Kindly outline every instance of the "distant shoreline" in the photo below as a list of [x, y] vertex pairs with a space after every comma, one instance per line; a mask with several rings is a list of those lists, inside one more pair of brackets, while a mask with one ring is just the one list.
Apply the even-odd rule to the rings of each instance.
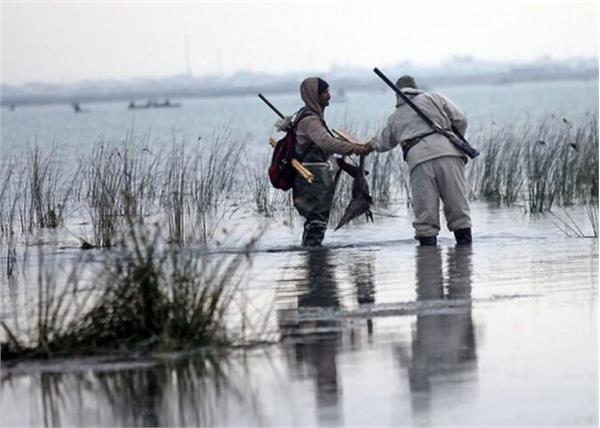
[[[105, 90], [82, 89], [75, 91], [56, 85], [48, 85], [44, 94], [31, 89], [26, 90], [21, 87], [3, 87], [0, 96], [0, 105], [4, 108], [14, 108], [39, 105], [59, 105], [63, 104], [113, 102], [117, 101], [142, 103], [149, 100], [164, 99], [176, 100], [206, 98], [229, 97], [252, 95], [263, 92], [271, 95], [297, 93], [297, 79], [286, 79], [278, 82], [262, 85], [258, 84], [233, 87], [222, 83], [214, 85], [184, 85], [184, 87], [166, 88], [158, 82], [146, 88]], [[505, 85], [534, 82], [546, 82], [575, 80], [580, 81], [598, 80], [598, 69], [564, 74], [555, 74], [533, 73], [517, 76], [510, 74], [493, 74], [462, 76], [438, 76], [421, 79], [424, 87], [443, 87], [485, 85]], [[380, 90], [383, 84], [375, 79], [355, 79], [331, 78], [330, 82], [333, 87], [342, 88], [347, 91], [366, 90]]]

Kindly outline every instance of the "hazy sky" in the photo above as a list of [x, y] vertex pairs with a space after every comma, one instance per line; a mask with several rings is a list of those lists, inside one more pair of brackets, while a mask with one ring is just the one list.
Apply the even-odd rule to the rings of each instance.
[[184, 73], [189, 69], [196, 76], [220, 72], [228, 74], [241, 70], [276, 72], [296, 70], [327, 71], [334, 64], [366, 67], [391, 65], [406, 61], [424, 65], [437, 64], [455, 55], [468, 55], [489, 60], [528, 60], [547, 55], [559, 59], [579, 56], [594, 57], [598, 56], [598, 4], [596, 0], [497, 0], [461, 1], [457, 0], [335, 1], [199, 1], [177, 2], [105, 1], [21, 1], [1, 0], [1, 57], [2, 83], [11, 84], [38, 81], [65, 83], [88, 79], [159, 77]]

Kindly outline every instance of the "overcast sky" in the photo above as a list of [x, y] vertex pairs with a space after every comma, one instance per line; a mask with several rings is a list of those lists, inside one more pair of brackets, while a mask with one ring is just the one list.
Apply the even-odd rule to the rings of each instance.
[[455, 55], [467, 55], [490, 60], [530, 60], [545, 56], [560, 59], [575, 57], [598, 57], [598, 0], [528, 0], [430, 1], [426, 0], [366, 1], [221, 1], [217, 2], [65, 1], [21, 1], [1, 0], [1, 36], [2, 84], [19, 84], [32, 81], [65, 83], [89, 79], [160, 77], [191, 72], [194, 76], [241, 71], [285, 72], [294, 70], [327, 71], [334, 64], [367, 67], [392, 65], [405, 61], [423, 65], [437, 64]]

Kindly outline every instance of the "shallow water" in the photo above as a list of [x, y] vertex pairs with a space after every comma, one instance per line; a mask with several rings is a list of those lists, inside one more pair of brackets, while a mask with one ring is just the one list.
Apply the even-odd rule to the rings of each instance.
[[[598, 425], [598, 239], [564, 237], [548, 216], [530, 217], [519, 208], [496, 208], [473, 204], [474, 246], [456, 248], [451, 235], [443, 230], [437, 248], [418, 248], [411, 236], [410, 221], [405, 209], [396, 210], [398, 217], [376, 217], [376, 224], [355, 223], [335, 233], [329, 229], [324, 250], [304, 251], [295, 246], [301, 231], [273, 220], [253, 256], [253, 265], [245, 290], [253, 308], [267, 315], [266, 330], [281, 338], [281, 343], [216, 355], [211, 363], [199, 355], [165, 355], [127, 360], [77, 359], [38, 363], [24, 363], [2, 370], [2, 417], [4, 425], [31, 425], [111, 426], [122, 425], [266, 425], [392, 425], [396, 426], [483, 425]], [[585, 211], [576, 209], [571, 213], [579, 225], [585, 226]]]

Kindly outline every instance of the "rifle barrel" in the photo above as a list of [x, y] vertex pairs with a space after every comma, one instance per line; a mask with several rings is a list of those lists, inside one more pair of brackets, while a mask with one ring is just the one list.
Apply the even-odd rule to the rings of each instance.
[[417, 108], [407, 96], [403, 94], [401, 90], [382, 73], [376, 66], [372, 71], [376, 74], [399, 96], [424, 120], [428, 125], [434, 129], [437, 127], [432, 120], [427, 116], [419, 109]]
[[258, 97], [270, 107], [281, 119], [284, 119], [284, 115], [272, 104], [260, 93], [259, 92]]
[[471, 146], [460, 132], [452, 125], [452, 130], [455, 136], [440, 127], [419, 108], [392, 82], [376, 67], [372, 70], [379, 77], [408, 105], [412, 108], [413, 111], [435, 131], [447, 137], [451, 143], [455, 145], [472, 159], [478, 156], [479, 152]]

